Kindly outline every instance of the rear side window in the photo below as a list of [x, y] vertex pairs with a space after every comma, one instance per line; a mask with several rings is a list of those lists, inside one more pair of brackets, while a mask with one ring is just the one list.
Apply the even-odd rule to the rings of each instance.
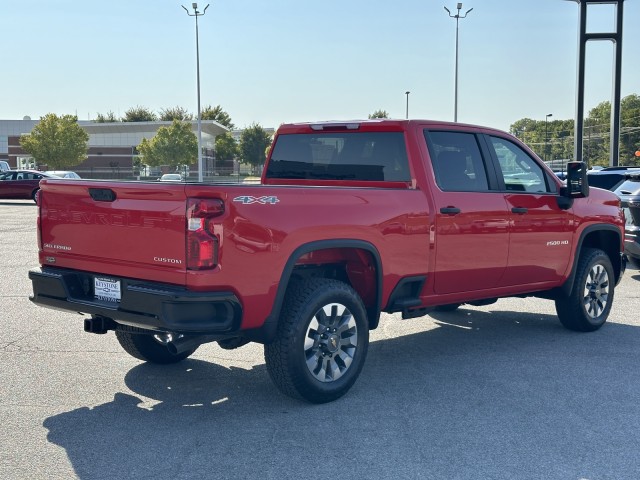
[[380, 181], [410, 181], [410, 174], [403, 132], [329, 132], [327, 133], [278, 135], [266, 173], [266, 178], [333, 180]]
[[475, 134], [460, 132], [450, 132], [424, 131], [437, 183], [442, 191], [489, 191], [486, 171]]

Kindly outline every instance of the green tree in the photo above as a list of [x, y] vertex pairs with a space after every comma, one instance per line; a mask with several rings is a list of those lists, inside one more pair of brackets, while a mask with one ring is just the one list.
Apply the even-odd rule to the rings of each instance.
[[86, 159], [89, 136], [86, 131], [81, 128], [77, 122], [77, 117], [73, 115], [64, 115], [60, 116], [50, 113], [40, 118], [39, 122], [30, 133], [20, 137], [20, 144], [24, 150], [34, 157], [37, 164], [45, 164], [51, 169], [63, 169], [77, 165]]
[[387, 111], [385, 110], [377, 110], [370, 114], [369, 114], [368, 118], [370, 119], [381, 118], [385, 118], [383, 119], [389, 118], [389, 115]]
[[96, 123], [108, 123], [117, 122], [119, 121], [116, 117], [113, 111], [109, 111], [104, 115], [100, 113], [98, 113], [96, 119], [92, 120]]
[[[574, 138], [574, 119], [548, 121], [525, 118], [513, 123], [510, 128], [510, 132], [522, 140], [543, 159], [546, 145], [548, 145], [549, 159], [573, 159]], [[590, 110], [584, 121], [583, 138], [583, 151], [582, 160], [591, 165], [609, 166], [611, 107], [610, 102], [605, 101], [600, 103]], [[640, 165], [640, 158], [635, 156], [635, 151], [640, 149], [640, 130], [637, 126], [640, 122], [640, 96], [635, 94], [622, 98], [621, 103], [621, 127], [619, 164], [624, 165]]]
[[182, 107], [178, 106], [172, 108], [168, 108], [160, 110], [160, 121], [172, 121], [176, 120], [181, 121], [192, 121], [194, 116]]
[[640, 126], [640, 96], [636, 94], [631, 94], [621, 100], [621, 127], [620, 150], [620, 165], [638, 165], [640, 162], [640, 157], [635, 157], [635, 152], [640, 150], [640, 129], [637, 127]]
[[225, 134], [218, 135], [215, 140], [215, 146], [216, 158], [222, 161], [227, 160], [231, 160], [237, 157], [239, 153], [239, 148], [237, 142], [235, 141], [230, 133], [223, 133]]
[[266, 161], [265, 151], [271, 142], [271, 136], [258, 124], [255, 123], [243, 130], [240, 140], [240, 156], [242, 162], [253, 166], [254, 170]]
[[[610, 127], [611, 105], [610, 101], [605, 101], [590, 110], [585, 123], [584, 132], [585, 160], [592, 164], [609, 166], [610, 144]], [[620, 147], [619, 165], [638, 165], [640, 161], [634, 152], [640, 148], [640, 130], [637, 126], [640, 122], [640, 96], [633, 94], [622, 98], [620, 109]]]
[[155, 113], [149, 109], [145, 107], [141, 106], [137, 106], [129, 109], [125, 112], [125, 115], [122, 119], [123, 122], [143, 122], [156, 121], [157, 117]]
[[542, 149], [535, 148], [542, 145], [544, 141], [544, 125], [542, 125], [542, 132], [539, 127], [540, 122], [529, 118], [523, 118], [513, 123], [510, 128], [510, 133], [517, 137], [531, 148], [540, 156], [543, 154]]
[[584, 124], [584, 160], [590, 165], [594, 165], [609, 166], [609, 161], [610, 140], [609, 136], [610, 126], [611, 105], [609, 101], [605, 101], [590, 110]]
[[155, 136], [151, 140], [143, 139], [138, 148], [139, 153], [142, 157], [142, 163], [151, 166], [169, 166], [176, 167], [184, 165], [191, 165], [197, 160], [198, 150], [197, 136], [192, 132], [190, 123], [174, 120], [170, 126], [159, 128]]
[[231, 130], [235, 129], [235, 125], [232, 123], [231, 118], [228, 113], [224, 111], [220, 105], [213, 107], [210, 104], [201, 110], [201, 120], [213, 120]]

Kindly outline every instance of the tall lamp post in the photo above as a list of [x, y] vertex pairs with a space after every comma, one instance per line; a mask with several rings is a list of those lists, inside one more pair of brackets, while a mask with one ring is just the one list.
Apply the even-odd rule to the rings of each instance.
[[548, 118], [553, 116], [551, 115], [553, 114], [547, 114], [545, 117], [545, 156], [544, 160], [547, 161], [548, 159]]
[[457, 3], [457, 13], [453, 16], [450, 11], [447, 7], [443, 7], [447, 12], [451, 18], [455, 18], [456, 22], [456, 31], [455, 54], [455, 76], [454, 99], [454, 122], [457, 122], [458, 100], [458, 51], [459, 37], [458, 33], [459, 29], [459, 19], [466, 18], [467, 14], [471, 12], [474, 9], [472, 8], [466, 11], [464, 15], [460, 15], [460, 11], [462, 8], [462, 3]]
[[409, 101], [409, 97], [410, 91], [406, 91], [405, 93], [406, 97], [406, 119], [408, 119], [408, 115]]
[[203, 11], [199, 13], [197, 3], [192, 3], [192, 6], [194, 13], [190, 13], [186, 7], [182, 6], [182, 8], [186, 11], [188, 16], [195, 17], [196, 35], [196, 46], [197, 68], [197, 118], [198, 140], [198, 181], [203, 183], [203, 172], [202, 149], [202, 140], [201, 117], [200, 90], [200, 80], [199, 57], [199, 46], [198, 23], [198, 16], [204, 16], [209, 5], [208, 3]]

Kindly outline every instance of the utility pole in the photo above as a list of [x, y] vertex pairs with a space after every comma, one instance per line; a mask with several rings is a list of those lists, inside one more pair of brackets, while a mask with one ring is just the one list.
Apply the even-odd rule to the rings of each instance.
[[406, 119], [408, 119], [409, 101], [409, 97], [410, 91], [406, 91], [405, 93], [406, 97]]
[[187, 8], [183, 6], [182, 7], [187, 13], [188, 16], [195, 17], [196, 35], [196, 47], [197, 69], [197, 118], [198, 140], [198, 181], [203, 183], [203, 172], [202, 149], [201, 113], [200, 92], [200, 80], [199, 57], [199, 46], [198, 23], [198, 16], [204, 16], [209, 5], [208, 3], [203, 11], [199, 13], [197, 3], [192, 3], [192, 7], [194, 12], [192, 15]]
[[547, 161], [548, 159], [548, 118], [554, 115], [548, 113], [545, 117], [545, 151], [544, 160]]
[[444, 8], [447, 12], [451, 18], [455, 18], [456, 22], [456, 29], [455, 52], [455, 75], [454, 98], [454, 122], [457, 122], [458, 102], [458, 72], [459, 30], [459, 19], [464, 18], [474, 9], [472, 8], [465, 12], [465, 14], [461, 16], [460, 11], [462, 8], [462, 3], [457, 3], [457, 13], [454, 15], [452, 15], [450, 10], [445, 6]]

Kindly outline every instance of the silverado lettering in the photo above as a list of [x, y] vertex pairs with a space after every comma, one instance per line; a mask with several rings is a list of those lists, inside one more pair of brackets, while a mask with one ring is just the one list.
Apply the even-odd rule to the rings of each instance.
[[283, 124], [278, 128], [259, 185], [199, 183], [162, 183], [43, 179], [39, 197], [39, 267], [30, 271], [35, 304], [85, 314], [84, 330], [96, 334], [112, 331], [126, 352], [141, 360], [161, 364], [176, 363], [190, 356], [201, 344], [214, 341], [227, 350], [252, 342], [263, 343], [267, 371], [278, 388], [287, 395], [318, 403], [333, 401], [346, 393], [357, 379], [367, 356], [370, 330], [377, 328], [382, 312], [397, 312], [407, 320], [436, 310], [453, 311], [464, 304], [487, 305], [502, 297], [538, 296], [554, 302], [559, 320], [568, 330], [597, 331], [607, 320], [625, 266], [623, 254], [624, 217], [615, 194], [587, 186], [584, 162], [569, 162], [565, 184], [524, 144], [505, 132], [478, 126], [422, 120], [372, 120], [355, 122]]
[[99, 213], [69, 210], [64, 210], [52, 208], [47, 212], [47, 217], [53, 220], [58, 220], [65, 221], [69, 223], [84, 224], [88, 225], [93, 224], [112, 226], [151, 228], [158, 228], [163, 226], [167, 222], [167, 218], [146, 216], [135, 218], [127, 214], [117, 214]]

